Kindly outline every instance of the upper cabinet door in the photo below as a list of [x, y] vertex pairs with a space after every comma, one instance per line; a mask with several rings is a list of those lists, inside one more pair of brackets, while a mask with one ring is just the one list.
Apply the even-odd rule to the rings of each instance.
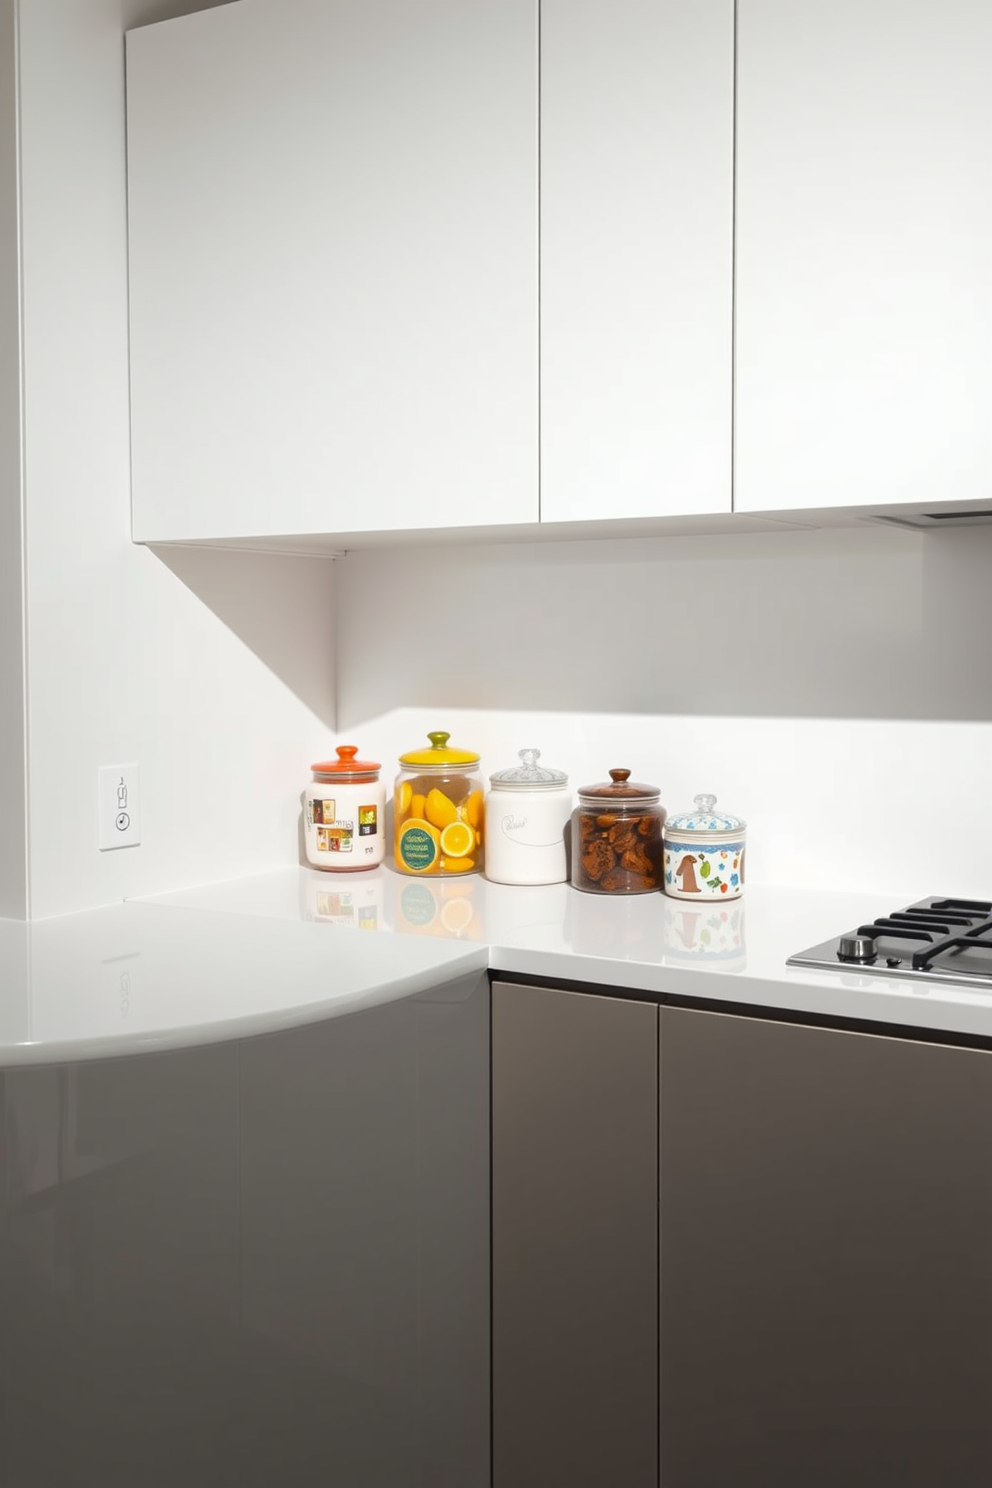
[[988, 498], [992, 491], [992, 53], [992, 5], [969, 0], [738, 0], [736, 508], [744, 511]]
[[541, 0], [541, 514], [544, 521], [725, 512], [730, 510], [731, 473], [734, 0]]
[[518, 523], [537, 519], [537, 0], [244, 0], [128, 33], [127, 63], [134, 537], [143, 541]]

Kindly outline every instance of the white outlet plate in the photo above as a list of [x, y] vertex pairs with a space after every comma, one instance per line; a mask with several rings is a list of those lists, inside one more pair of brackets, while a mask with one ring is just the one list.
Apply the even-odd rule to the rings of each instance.
[[140, 814], [139, 769], [137, 763], [118, 766], [98, 767], [98, 843], [100, 851], [140, 845]]

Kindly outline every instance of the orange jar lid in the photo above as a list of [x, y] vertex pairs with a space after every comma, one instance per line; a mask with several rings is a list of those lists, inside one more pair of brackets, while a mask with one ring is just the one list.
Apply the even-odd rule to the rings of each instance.
[[311, 768], [315, 774], [337, 776], [341, 778], [363, 776], [377, 775], [381, 767], [379, 762], [365, 761], [357, 759], [358, 747], [353, 745], [343, 745], [336, 748], [337, 760], [314, 763]]

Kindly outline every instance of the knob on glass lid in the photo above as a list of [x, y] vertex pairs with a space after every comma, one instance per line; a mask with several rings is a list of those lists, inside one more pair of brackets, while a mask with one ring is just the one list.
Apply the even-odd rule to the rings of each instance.
[[746, 822], [737, 816], [715, 809], [717, 798], [714, 794], [702, 793], [694, 797], [694, 810], [670, 817], [667, 824], [670, 832], [680, 831], [717, 832], [737, 832], [746, 828]]
[[540, 750], [532, 748], [518, 751], [521, 764], [495, 773], [490, 776], [491, 785], [495, 788], [543, 788], [547, 789], [564, 786], [568, 779], [567, 774], [561, 770], [539, 765]]

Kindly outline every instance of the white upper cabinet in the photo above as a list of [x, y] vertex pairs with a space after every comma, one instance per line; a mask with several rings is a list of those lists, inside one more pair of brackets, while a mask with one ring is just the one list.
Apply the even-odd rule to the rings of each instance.
[[544, 521], [729, 512], [731, 490], [734, 0], [541, 0], [541, 514]]
[[127, 62], [134, 537], [140, 542], [504, 524], [537, 520], [537, 0], [243, 0], [128, 33]]
[[750, 512], [831, 506], [988, 500], [992, 493], [992, 9], [987, 0], [738, 0], [738, 72], [735, 507]]

